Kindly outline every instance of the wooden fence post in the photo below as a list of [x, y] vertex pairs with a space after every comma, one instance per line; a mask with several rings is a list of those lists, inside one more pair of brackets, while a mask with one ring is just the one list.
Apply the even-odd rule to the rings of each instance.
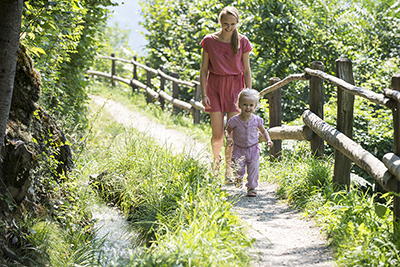
[[[133, 64], [133, 79], [137, 81], [138, 79], [137, 71], [137, 67], [136, 64]], [[138, 87], [136, 85], [132, 85], [132, 94], [133, 92], [138, 90]], [[133, 59], [136, 63], [137, 59], [137, 56], [135, 56], [134, 55]]]
[[[400, 104], [397, 100], [396, 103], [396, 107], [393, 111], [394, 138], [394, 153], [398, 156], [400, 156]], [[393, 207], [394, 213], [394, 233], [398, 235], [400, 235], [400, 197], [395, 196], [394, 199], [394, 203]], [[400, 73], [396, 73], [392, 78], [391, 82], [391, 86], [392, 90], [400, 91]], [[396, 194], [400, 192], [400, 183], [398, 180], [397, 182], [397, 190]]]
[[[282, 120], [281, 88], [269, 93], [269, 126], [270, 128], [283, 125], [282, 124], [281, 122]], [[279, 160], [281, 160], [282, 146], [282, 140], [274, 140], [274, 144], [273, 146], [270, 150], [270, 161]], [[276, 76], [275, 78], [271, 78], [269, 81], [269, 85], [271, 86], [276, 83], [282, 80]]]
[[[114, 77], [116, 73], [115, 72], [115, 60], [112, 60], [111, 67], [111, 86], [114, 87], [115, 85], [115, 83], [113, 77]], [[113, 58], [115, 57], [115, 53], [112, 53], [111, 56]]]
[[[323, 100], [324, 94], [323, 85], [323, 81], [320, 77], [312, 76], [310, 80], [310, 84], [309, 103], [311, 111], [322, 119], [323, 119], [323, 106], [324, 102]], [[322, 157], [324, 153], [324, 140], [315, 134], [310, 142], [312, 154], [317, 158]], [[315, 70], [319, 70], [323, 71], [324, 67], [323, 63], [319, 61], [315, 61], [310, 64], [310, 68]]]
[[[354, 96], [338, 86], [337, 89], [337, 130], [344, 134], [351, 139], [353, 135], [353, 124], [354, 102]], [[335, 150], [335, 159], [334, 170], [333, 183], [339, 186], [339, 188], [343, 188], [347, 187], [349, 190], [350, 184], [350, 180], [351, 160], [338, 150]], [[336, 61], [336, 76], [341, 79], [353, 85], [355, 84], [353, 74], [352, 68], [352, 64], [351, 60], [345, 58], [341, 58]]]
[[[201, 92], [200, 85], [195, 84], [194, 100], [197, 101], [201, 101]], [[194, 119], [194, 124], [199, 124], [200, 122], [200, 110], [199, 110], [195, 108], [194, 109], [193, 115]], [[196, 76], [196, 81], [199, 82], [200, 82], [200, 76]]]
[[[179, 90], [180, 90], [179, 86], [180, 85], [175, 82], [173, 82], [173, 88], [172, 97], [176, 99], [179, 99]], [[174, 105], [173, 108], [173, 114], [178, 114], [180, 110], [179, 107], [178, 107]], [[179, 79], [179, 74], [177, 72], [173, 72], [171, 76], [177, 79]]]
[[[151, 80], [151, 72], [147, 70], [146, 69], [146, 73], [147, 83], [146, 82], [147, 87], [151, 88], [152, 87]], [[146, 92], [146, 103], [148, 104], [152, 102], [153, 100], [150, 94]], [[146, 65], [147, 67], [151, 67], [151, 63], [148, 61], [147, 60]]]
[[[160, 78], [160, 89], [161, 91], [165, 91], [165, 80], [166, 80], [162, 75]], [[159, 99], [160, 105], [162, 110], [164, 110], [165, 105], [165, 101], [164, 98], [160, 97]], [[164, 68], [163, 65], [159, 65], [161, 66], [159, 67], [160, 71], [164, 72]]]

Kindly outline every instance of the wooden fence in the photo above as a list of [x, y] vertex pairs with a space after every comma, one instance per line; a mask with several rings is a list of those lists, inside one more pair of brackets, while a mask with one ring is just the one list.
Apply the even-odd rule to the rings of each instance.
[[[322, 62], [317, 61], [310, 63], [310, 68], [306, 68], [304, 73], [291, 75], [282, 80], [278, 78], [270, 78], [270, 86], [260, 91], [261, 97], [269, 93], [269, 116], [270, 120], [268, 132], [274, 141], [274, 145], [270, 152], [272, 160], [279, 159], [282, 151], [282, 140], [306, 140], [310, 142], [312, 153], [318, 158], [324, 155], [324, 141], [335, 148], [335, 158], [333, 183], [338, 186], [350, 188], [350, 175], [351, 161], [356, 164], [374, 178], [386, 191], [400, 193], [400, 73], [392, 77], [390, 89], [385, 89], [383, 94], [378, 93], [355, 86], [352, 69], [352, 62], [347, 59], [337, 59], [336, 64], [336, 77], [323, 72], [324, 66]], [[177, 73], [168, 76], [161, 67], [157, 70], [150, 67], [150, 63], [143, 65], [134, 60], [128, 60], [117, 58], [113, 54], [111, 57], [101, 56], [102, 59], [108, 59], [112, 61], [111, 73], [106, 73], [90, 70], [86, 74], [109, 78], [113, 84], [117, 81], [130, 85], [132, 89], [141, 88], [147, 93], [147, 103], [151, 102], [152, 98], [159, 99], [162, 106], [165, 100], [173, 105], [175, 113], [179, 108], [189, 111], [192, 115], [195, 124], [200, 122], [200, 112], [205, 110], [200, 100], [201, 96], [199, 78], [190, 82], [180, 80]], [[394, 143], [393, 151], [389, 152], [380, 160], [352, 140], [353, 126], [354, 102], [355, 95], [390, 109], [393, 111]], [[302, 116], [304, 124], [303, 126], [281, 126], [281, 87], [293, 81], [309, 81], [309, 110], [305, 110]], [[323, 120], [323, 111], [324, 81], [337, 86], [337, 129], [331, 126]], [[116, 60], [133, 65], [133, 79], [127, 79], [116, 76], [115, 65]], [[179, 85], [193, 87], [195, 93], [189, 103], [179, 100]], [[395, 196], [393, 207], [396, 233], [400, 233], [400, 197]], [[143, 68], [146, 72], [146, 85], [138, 81], [137, 67]], [[152, 74], [160, 78], [160, 88], [156, 91], [151, 83]], [[168, 95], [164, 90], [166, 80], [172, 81], [172, 96]]]

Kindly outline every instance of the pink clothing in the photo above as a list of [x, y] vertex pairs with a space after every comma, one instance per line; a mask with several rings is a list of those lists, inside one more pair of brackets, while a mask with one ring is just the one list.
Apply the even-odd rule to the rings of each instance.
[[244, 185], [248, 188], [254, 189], [258, 186], [259, 172], [259, 154], [260, 150], [258, 146], [259, 145], [255, 145], [247, 148], [242, 148], [234, 145], [232, 153], [232, 163], [233, 175], [242, 181], [246, 171], [247, 166], [247, 183]]
[[247, 166], [247, 180], [246, 187], [254, 189], [258, 186], [259, 172], [259, 157], [258, 136], [258, 131], [263, 125], [263, 118], [253, 114], [251, 120], [247, 123], [241, 120], [238, 115], [234, 116], [228, 121], [228, 125], [233, 131], [233, 139], [234, 143], [232, 155], [233, 170], [234, 176], [243, 179]]
[[214, 36], [209, 33], [200, 43], [203, 47], [204, 51], [208, 53], [209, 59], [209, 71], [215, 74], [220, 75], [237, 75], [242, 74], [244, 69], [242, 59], [242, 55], [252, 50], [250, 43], [244, 35], [240, 41], [240, 48], [237, 55], [235, 55], [230, 43], [226, 43], [216, 40]]
[[243, 72], [244, 68], [242, 58], [243, 53], [251, 52], [252, 48], [247, 38], [243, 37], [240, 41], [240, 48], [237, 55], [234, 54], [231, 44], [218, 41], [211, 34], [204, 37], [200, 44], [203, 46], [204, 51], [208, 54], [209, 60], [208, 66], [209, 72], [207, 79], [207, 84], [206, 93], [210, 100], [211, 108], [206, 108], [205, 112], [238, 112], [240, 111], [236, 105], [238, 94], [244, 89], [244, 81]]
[[228, 122], [228, 126], [233, 129], [233, 136], [234, 144], [240, 147], [246, 148], [258, 144], [258, 137], [259, 135], [258, 130], [263, 124], [263, 119], [253, 113], [250, 121], [246, 123], [239, 118], [239, 115], [233, 116]]
[[208, 76], [207, 83], [207, 89], [206, 93], [210, 100], [210, 108], [206, 108], [205, 112], [241, 112], [237, 105], [239, 93], [243, 90], [244, 84], [242, 75], [215, 75], [214, 73], [210, 72]]

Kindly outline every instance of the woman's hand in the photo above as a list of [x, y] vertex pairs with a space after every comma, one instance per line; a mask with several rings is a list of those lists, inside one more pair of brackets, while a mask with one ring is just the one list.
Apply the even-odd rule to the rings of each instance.
[[207, 95], [203, 95], [205, 96], [202, 96], [202, 103], [205, 108], [211, 108], [210, 101], [209, 97]]

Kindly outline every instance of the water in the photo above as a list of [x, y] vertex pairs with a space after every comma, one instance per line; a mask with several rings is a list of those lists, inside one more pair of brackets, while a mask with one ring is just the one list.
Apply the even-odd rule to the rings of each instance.
[[104, 239], [104, 243], [100, 249], [99, 255], [102, 259], [101, 266], [125, 266], [122, 264], [129, 262], [135, 251], [134, 249], [135, 239], [134, 235], [131, 230], [129, 224], [124, 217], [121, 211], [116, 208], [110, 207], [104, 204], [96, 204], [93, 213], [93, 218], [98, 220], [94, 226], [98, 229], [97, 238], [98, 240]]

